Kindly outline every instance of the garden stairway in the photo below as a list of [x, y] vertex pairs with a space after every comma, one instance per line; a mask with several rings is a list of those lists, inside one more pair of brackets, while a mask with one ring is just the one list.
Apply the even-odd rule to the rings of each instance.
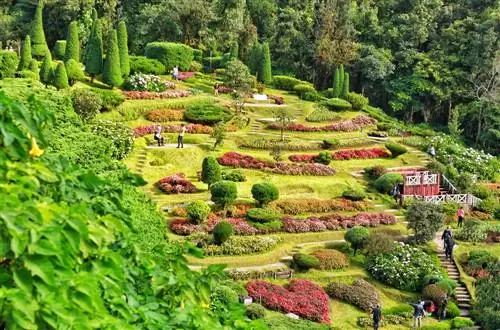
[[460, 280], [460, 274], [458, 269], [454, 260], [450, 261], [446, 260], [444, 249], [444, 244], [441, 238], [443, 232], [438, 232], [435, 237], [435, 241], [437, 244], [437, 254], [442, 266], [444, 267], [447, 272], [449, 278], [456, 281], [458, 284], [455, 293], [457, 302], [457, 306], [459, 307], [461, 312], [460, 316], [468, 316], [471, 308], [471, 296], [467, 288]]

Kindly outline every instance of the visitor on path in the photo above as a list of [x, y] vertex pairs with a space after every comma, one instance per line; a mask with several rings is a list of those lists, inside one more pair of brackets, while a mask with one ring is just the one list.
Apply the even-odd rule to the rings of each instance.
[[154, 135], [154, 139], [158, 141], [158, 145], [159, 147], [164, 145], [164, 139], [161, 135], [162, 129], [161, 125], [158, 125], [155, 131]]
[[445, 259], [446, 261], [449, 257], [450, 263], [452, 260], [453, 251], [455, 244], [454, 240], [450, 237], [447, 239], [445, 239]]
[[426, 312], [429, 317], [434, 313], [436, 308], [434, 302], [432, 301], [426, 301], [424, 304], [424, 308]]
[[372, 313], [373, 317], [374, 330], [378, 330], [380, 325], [381, 319], [381, 310], [379, 305], [378, 305], [373, 309]]
[[414, 308], [413, 321], [413, 328], [421, 327], [421, 322], [424, 315], [424, 301], [420, 301], [418, 304], [408, 303]]
[[181, 124], [181, 127], [178, 136], [178, 144], [177, 148], [182, 148], [184, 147], [183, 142], [184, 135], [187, 130], [185, 124]]
[[463, 223], [465, 212], [463, 208], [463, 206], [460, 206], [457, 212], [458, 222], [458, 223], [457, 227], [460, 228], [463, 226]]
[[447, 294], [445, 294], [443, 299], [440, 305], [439, 313], [438, 314], [438, 318], [440, 321], [446, 319], [446, 310], [448, 303], [448, 299]]
[[435, 158], [436, 155], [434, 146], [432, 144], [429, 148], [428, 152], [431, 156], [431, 157]]
[[399, 187], [397, 183], [392, 189], [391, 191], [391, 195], [392, 195], [396, 202], [398, 202], [398, 198], [400, 194], [399, 189]]
[[217, 96], [218, 96], [219, 91], [218, 90], [219, 86], [217, 82], [214, 86], [214, 95]]
[[173, 69], [173, 78], [177, 81], [178, 81], [179, 71], [178, 66], [175, 66]]
[[446, 252], [446, 245], [448, 241], [448, 240], [452, 238], [452, 234], [451, 230], [449, 226], [447, 226], [447, 227], [444, 231], [442, 235], [441, 239], [444, 240], [444, 249]]

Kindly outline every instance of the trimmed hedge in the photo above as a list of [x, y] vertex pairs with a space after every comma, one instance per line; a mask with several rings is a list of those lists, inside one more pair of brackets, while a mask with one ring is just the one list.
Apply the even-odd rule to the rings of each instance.
[[389, 193], [394, 186], [399, 183], [403, 183], [403, 177], [401, 174], [395, 173], [387, 173], [380, 176], [376, 181], [375, 179], [374, 185], [377, 190], [382, 193]]
[[205, 202], [200, 200], [196, 200], [187, 205], [186, 209], [188, 216], [192, 223], [199, 224], [204, 222], [207, 218], [211, 210], [210, 206]]
[[147, 58], [160, 60], [159, 61], [164, 64], [167, 70], [171, 70], [176, 66], [178, 66], [180, 71], [185, 71], [189, 70], [191, 63], [194, 59], [194, 50], [190, 47], [186, 45], [178, 43], [164, 42], [151, 42], [146, 45], [145, 50], [145, 54]]
[[393, 143], [390, 142], [385, 144], [385, 148], [389, 150], [391, 153], [393, 158], [395, 158], [399, 156], [408, 152], [407, 148], [404, 147], [404, 146], [394, 143]]
[[369, 99], [364, 96], [363, 95], [352, 92], [347, 95], [346, 100], [350, 103], [351, 103], [353, 109], [356, 110], [360, 110], [364, 108], [365, 106], [369, 105]]
[[199, 124], [214, 125], [222, 121], [226, 121], [231, 120], [232, 114], [227, 108], [215, 105], [193, 105], [188, 107], [184, 113], [184, 119], [189, 122]]
[[228, 240], [233, 233], [233, 229], [232, 225], [228, 222], [224, 221], [220, 221], [214, 228], [213, 231], [213, 235], [214, 243], [217, 245], [221, 245]]
[[277, 187], [273, 184], [268, 182], [262, 183], [257, 183], [252, 186], [251, 192], [254, 199], [258, 202], [260, 206], [265, 206], [270, 202], [279, 199], [279, 191]]
[[343, 253], [339, 251], [331, 249], [322, 249], [324, 250], [319, 250], [312, 253], [311, 255], [315, 257], [319, 260], [319, 264], [318, 268], [322, 270], [328, 270], [341, 269], [349, 266], [349, 260], [347, 256]]
[[262, 223], [268, 223], [276, 221], [279, 221], [281, 217], [281, 214], [277, 211], [273, 209], [257, 208], [252, 208], [254, 209], [250, 209], [247, 213], [247, 216], [248, 220], [255, 222]]
[[223, 208], [227, 206], [235, 201], [237, 196], [237, 187], [235, 183], [230, 181], [218, 181], [211, 185], [210, 188], [211, 196], [211, 200], [216, 204]]
[[4, 51], [0, 50], [0, 79], [9, 78], [10, 78], [14, 77], [19, 61], [17, 54], [14, 52], [8, 51]]
[[352, 108], [352, 104], [347, 101], [339, 98], [331, 98], [326, 101], [326, 106], [332, 110], [337, 111], [339, 111], [348, 110]]
[[360, 201], [365, 199], [367, 197], [366, 196], [365, 192], [362, 191], [357, 189], [349, 188], [348, 189], [344, 191], [342, 195], [343, 197], [352, 201]]
[[376, 289], [371, 284], [366, 281], [362, 279], [357, 279], [359, 280], [354, 281], [352, 285], [347, 285], [343, 283], [331, 283], [326, 287], [326, 291], [329, 296], [333, 298], [343, 300], [348, 302], [356, 306], [365, 311], [371, 311], [375, 307], [380, 304], [380, 298], [378, 293]]
[[129, 56], [130, 64], [130, 71], [131, 75], [138, 73], [148, 74], [161, 75], [165, 73], [166, 69], [162, 62], [155, 59], [149, 59], [143, 56]]
[[277, 89], [279, 89], [289, 91], [294, 91], [294, 87], [299, 84], [307, 84], [311, 85], [308, 82], [302, 81], [293, 77], [287, 76], [274, 76], [273, 78], [272, 85]]
[[305, 93], [312, 93], [317, 91], [315, 89], [311, 84], [307, 83], [298, 83], [300, 84], [296, 84], [293, 88], [294, 91], [302, 98]]
[[59, 60], [63, 60], [65, 55], [66, 49], [66, 45], [67, 41], [65, 40], [57, 40], [55, 44], [53, 49], [53, 53], [54, 59]]
[[293, 261], [296, 266], [301, 269], [306, 270], [319, 267], [320, 263], [320, 261], [315, 257], [314, 256], [300, 253], [295, 253], [293, 256]]
[[243, 171], [239, 169], [235, 169], [237, 170], [227, 171], [223, 171], [222, 174], [222, 179], [225, 180], [235, 182], [244, 182], [246, 181], [246, 177]]
[[251, 304], [245, 306], [245, 314], [248, 318], [252, 320], [264, 318], [266, 314], [266, 309], [262, 306], [259, 304], [255, 303], [251, 303]]

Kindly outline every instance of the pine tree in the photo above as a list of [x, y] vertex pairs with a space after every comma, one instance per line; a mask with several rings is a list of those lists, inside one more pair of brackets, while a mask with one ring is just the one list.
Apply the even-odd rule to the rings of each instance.
[[102, 35], [101, 22], [97, 16], [97, 12], [93, 8], [93, 23], [91, 33], [85, 52], [85, 70], [91, 77], [92, 83], [95, 76], [101, 74], [103, 69], [103, 48]]
[[238, 59], [239, 55], [239, 48], [238, 41], [237, 43], [236, 41], [232, 43], [230, 51], [230, 57], [234, 59]]
[[333, 96], [334, 98], [338, 98], [340, 95], [341, 90], [340, 79], [340, 71], [338, 67], [335, 70], [334, 76], [333, 89]]
[[44, 32], [43, 27], [43, 0], [39, 0], [36, 9], [35, 13], [35, 17], [32, 23], [30, 34], [31, 38], [32, 38], [31, 42], [32, 46], [32, 56], [40, 59], [44, 57], [49, 51], [46, 41]]
[[117, 32], [118, 44], [120, 59], [120, 64], [121, 72], [123, 77], [128, 77], [130, 74], [130, 66], [128, 48], [128, 35], [126, 25], [124, 21], [120, 21], [117, 28]]
[[28, 70], [32, 59], [31, 41], [29, 36], [28, 34], [22, 44], [21, 51], [21, 55], [17, 70], [20, 71], [24, 70]]
[[52, 83], [58, 90], [66, 88], [70, 87], [69, 86], [68, 78], [66, 70], [64, 63], [60, 62], [57, 66], [54, 74], [54, 78]]
[[261, 60], [261, 68], [259, 71], [259, 76], [260, 74], [259, 80], [265, 84], [269, 84], [272, 82], [271, 61], [270, 54], [269, 45], [267, 42], [262, 45]]
[[103, 81], [107, 84], [113, 87], [118, 86], [122, 84], [122, 78], [120, 66], [120, 58], [117, 39], [117, 35], [116, 30], [111, 30], [108, 37], [106, 54], [106, 58], [104, 63], [103, 74]]
[[77, 62], [81, 61], [80, 60], [80, 47], [78, 33], [78, 23], [74, 21], [75, 22], [71, 22], [68, 28], [68, 32], [66, 46], [65, 54], [64, 58], [64, 62], [66, 62], [71, 59], [73, 59]]
[[42, 66], [40, 70], [40, 79], [45, 85], [47, 88], [47, 85], [51, 83], [53, 79], [54, 73], [52, 65], [52, 59], [50, 53], [48, 53], [45, 57], [43, 61]]
[[349, 93], [350, 81], [349, 73], [345, 72], [343, 82], [342, 90], [341, 94], [341, 98], [346, 99]]
[[345, 75], [344, 66], [342, 63], [339, 68], [339, 97], [342, 93], [342, 91], [344, 84], [344, 79]]
[[259, 41], [255, 40], [250, 51], [249, 57], [248, 60], [248, 66], [250, 70], [250, 73], [255, 75], [258, 76], [258, 72], [262, 55], [261, 54], [261, 45], [257, 42]]
[[33, 58], [30, 62], [29, 66], [29, 70], [33, 72], [35, 74], [35, 78], [36, 80], [40, 80], [40, 75], [39, 71], [38, 62], [34, 59]]

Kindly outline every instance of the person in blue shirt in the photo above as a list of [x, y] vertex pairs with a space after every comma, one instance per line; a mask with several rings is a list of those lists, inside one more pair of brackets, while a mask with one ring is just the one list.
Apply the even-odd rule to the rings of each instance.
[[414, 308], [413, 321], [413, 329], [421, 327], [422, 318], [423, 318], [425, 312], [424, 307], [424, 301], [420, 301], [418, 304], [408, 303]]

